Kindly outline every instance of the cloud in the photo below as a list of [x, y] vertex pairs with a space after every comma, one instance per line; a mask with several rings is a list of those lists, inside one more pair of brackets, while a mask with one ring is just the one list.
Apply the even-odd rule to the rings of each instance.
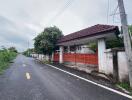
[[[72, 0], [69, 2], [72, 2], [71, 5], [61, 12], [58, 17], [54, 18], [55, 15], [65, 6], [68, 1], [69, 0], [3, 0], [1, 1], [0, 2], [0, 36], [1, 34], [0, 41], [0, 45], [12, 46], [12, 45], [16, 46], [19, 51], [21, 51], [27, 48], [27, 44], [29, 40], [30, 42], [30, 47], [33, 47], [33, 38], [44, 29], [44, 27], [55, 25], [59, 27], [63, 32], [65, 35], [96, 24], [107, 24], [107, 15], [108, 1], [106, 0], [73, 0], [73, 3]], [[128, 14], [128, 20], [129, 24], [132, 24], [132, 12], [131, 8], [132, 0], [124, 0], [127, 16]], [[115, 15], [115, 22], [113, 22], [113, 17], [109, 16], [109, 22], [108, 24], [120, 25], [120, 20], [119, 15]], [[110, 4], [109, 15], [113, 13], [113, 12], [117, 5], [117, 0], [110, 0]]]

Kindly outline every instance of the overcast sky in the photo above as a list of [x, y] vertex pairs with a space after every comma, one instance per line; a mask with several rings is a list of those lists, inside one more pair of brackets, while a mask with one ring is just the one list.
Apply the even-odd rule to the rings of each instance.
[[[119, 15], [116, 15], [113, 21], [113, 16], [110, 16], [113, 13], [117, 6], [117, 0], [109, 0], [109, 11], [108, 8], [108, 0], [0, 0], [0, 46], [6, 46], [4, 47], [15, 46], [20, 51], [22, 51], [26, 49], [28, 45], [28, 41], [30, 41], [30, 47], [33, 47], [33, 41], [32, 39], [40, 32], [45, 28], [43, 27], [51, 26], [55, 25], [61, 29], [65, 35], [88, 27], [97, 24], [107, 24], [120, 25], [120, 20]], [[132, 10], [131, 3], [132, 5], [132, 0], [124, 0], [127, 16], [128, 14], [128, 23], [132, 25]], [[107, 21], [107, 11], [109, 16]], [[118, 9], [117, 12], [118, 14]]]

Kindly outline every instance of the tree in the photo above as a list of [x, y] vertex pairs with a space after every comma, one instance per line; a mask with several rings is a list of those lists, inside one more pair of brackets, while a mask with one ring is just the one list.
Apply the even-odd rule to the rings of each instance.
[[37, 37], [36, 36], [34, 40], [35, 40], [34, 44], [35, 52], [43, 54], [46, 54], [51, 55], [54, 50], [55, 50], [57, 41], [62, 35], [63, 37], [62, 31], [58, 28], [55, 26], [53, 27], [49, 27], [45, 28], [43, 32], [41, 32]]
[[132, 25], [130, 25], [128, 26], [129, 32], [129, 33], [132, 37]]
[[108, 40], [106, 42], [106, 48], [109, 49], [109, 48], [122, 47], [120, 48], [124, 47], [123, 39], [118, 37], [118, 39], [114, 39]]
[[18, 52], [15, 47], [12, 47], [8, 48], [9, 51], [17, 53]]
[[131, 40], [131, 45], [132, 43], [132, 25], [129, 25], [128, 27]]
[[23, 55], [30, 57], [31, 55], [30, 54], [34, 53], [34, 48], [30, 48], [26, 50], [23, 52]]
[[[106, 49], [108, 49], [118, 47], [123, 48], [124, 46], [123, 39], [122, 39], [118, 37], [119, 38], [107, 40], [106, 43]], [[88, 44], [89, 48], [95, 52], [96, 52], [97, 48], [97, 43], [95, 42]]]

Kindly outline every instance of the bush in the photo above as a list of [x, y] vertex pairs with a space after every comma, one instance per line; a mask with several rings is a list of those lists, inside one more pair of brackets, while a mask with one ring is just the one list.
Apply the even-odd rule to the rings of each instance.
[[12, 60], [16, 57], [17, 53], [15, 52], [10, 51], [5, 49], [6, 50], [0, 50], [0, 73], [4, 71], [3, 70], [7, 68], [11, 60]]

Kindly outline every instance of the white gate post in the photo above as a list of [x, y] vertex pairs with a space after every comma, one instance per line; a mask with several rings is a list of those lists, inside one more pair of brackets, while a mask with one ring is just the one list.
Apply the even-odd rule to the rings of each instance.
[[105, 55], [106, 48], [105, 39], [104, 38], [100, 38], [99, 40], [98, 38], [98, 60], [99, 68], [99, 72], [104, 72], [105, 74], [105, 70], [107, 66], [106, 65], [106, 53]]
[[51, 60], [53, 63], [54, 59], [54, 52], [52, 52], [52, 56]]
[[68, 53], [70, 53], [70, 46], [68, 46]]
[[61, 46], [60, 46], [59, 50], [60, 48], [59, 57], [59, 63], [63, 63], [63, 54], [64, 48], [65, 47]]

